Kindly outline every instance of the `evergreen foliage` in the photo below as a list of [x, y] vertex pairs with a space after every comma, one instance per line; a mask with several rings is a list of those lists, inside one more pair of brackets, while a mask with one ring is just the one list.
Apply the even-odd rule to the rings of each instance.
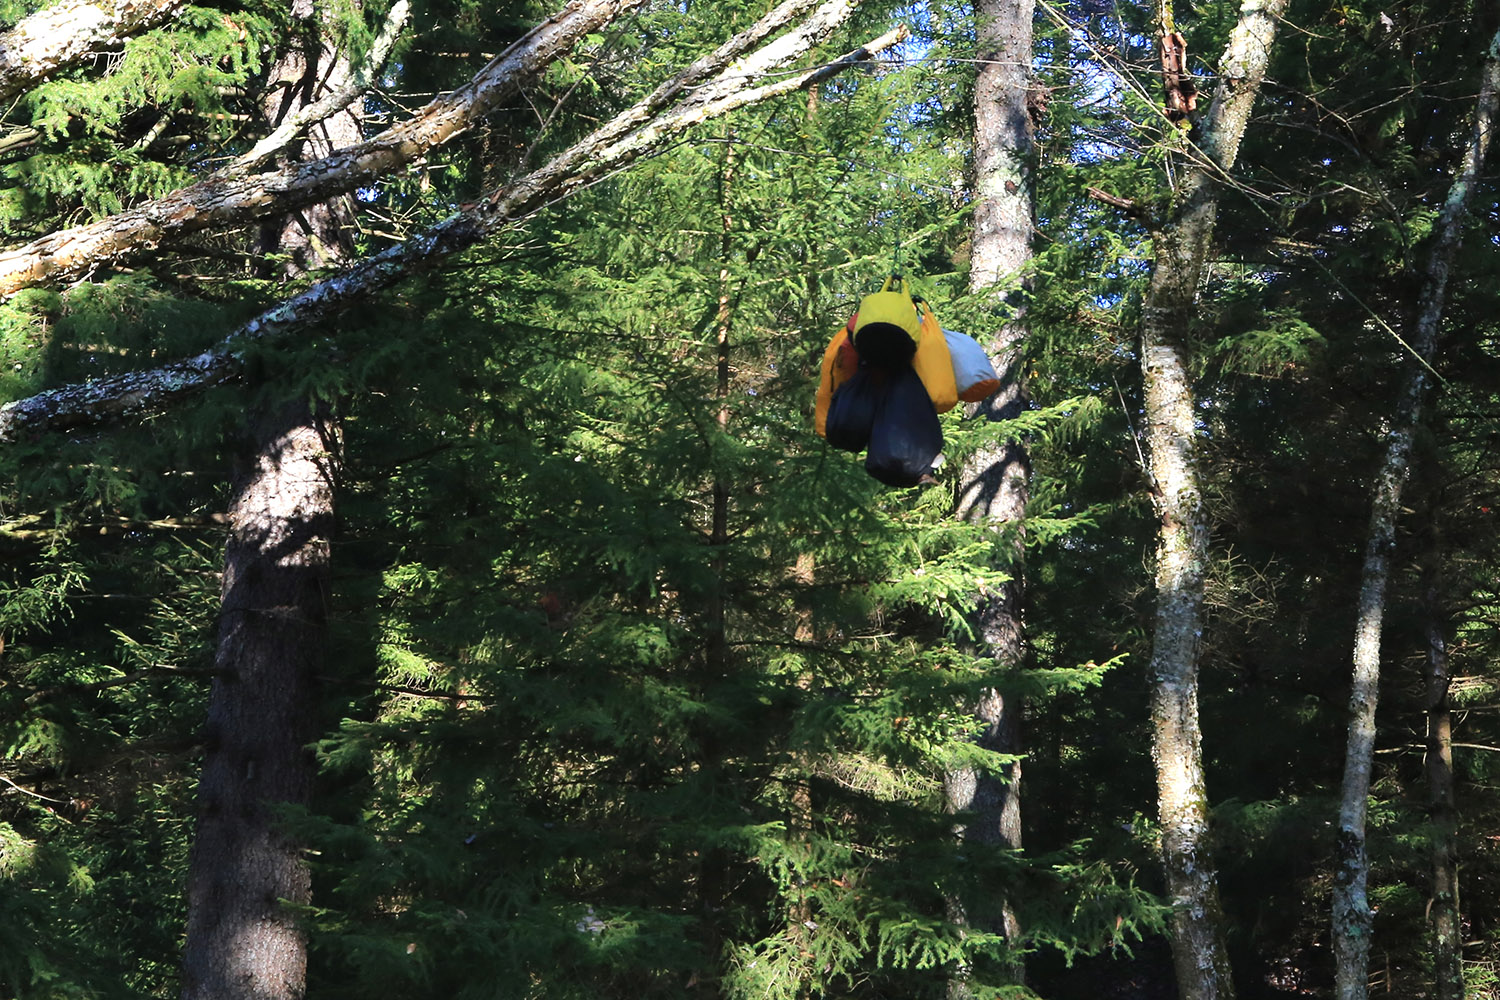
[[[1155, 45], [1137, 7], [1088, 2], [1038, 10], [1038, 253], [1027, 288], [966, 295], [973, 32], [967, 5], [866, 3], [831, 53], [906, 19], [918, 32], [900, 65], [882, 64], [699, 127], [682, 142], [294, 343], [256, 346], [246, 380], [128, 425], [6, 445], [0, 505], [0, 998], [163, 996], [175, 990], [200, 732], [212, 669], [229, 443], [255, 400], [301, 394], [337, 407], [345, 435], [316, 805], [283, 817], [312, 847], [309, 997], [938, 997], [962, 967], [980, 996], [1123, 997], [1167, 983], [1147, 714], [1153, 515], [1141, 460], [1137, 329], [1152, 231], [1173, 197], [1165, 148], [1185, 138], [1156, 114]], [[1350, 628], [1378, 445], [1406, 353], [1394, 337], [1415, 303], [1424, 248], [1467, 124], [1488, 12], [1358, 2], [1295, 6], [1222, 211], [1194, 339], [1213, 538], [1201, 703], [1210, 793], [1240, 997], [1320, 990]], [[1426, 918], [1431, 837], [1420, 748], [1428, 582], [1451, 645], [1466, 951], [1472, 991], [1500, 961], [1500, 870], [1493, 856], [1495, 526], [1494, 186], [1487, 181], [1454, 280], [1440, 395], [1423, 433], [1398, 549], [1371, 823], [1376, 941], [1393, 995], [1421, 996], [1431, 978]], [[0, 227], [13, 243], [174, 190], [259, 138], [266, 71], [291, 40], [286, 5], [201, 6], [29, 91], [0, 121]], [[1024, 300], [1032, 410], [1003, 429], [944, 416], [947, 451], [936, 485], [891, 492], [812, 433], [812, 395], [823, 346], [896, 261], [950, 328], [992, 328]], [[588, 39], [515, 100], [425, 163], [356, 192], [361, 252], [376, 252], [542, 161], [771, 7], [768, 2], [650, 3]], [[254, 277], [251, 232], [226, 230], [0, 304], [0, 391], [6, 398], [192, 355], [288, 291]], [[965, 612], [1008, 573], [1005, 538], [951, 518], [963, 458], [997, 435], [1023, 433], [1035, 476], [1026, 527], [1030, 663], [1003, 673], [972, 653]], [[542, 4], [418, 4], [411, 33], [363, 108], [372, 130], [466, 77], [550, 10]], [[1027, 696], [1025, 852], [955, 847], [940, 776], [956, 764], [996, 767], [959, 707], [992, 686]], [[998, 890], [1019, 909], [1024, 938], [1011, 942], [954, 923], [945, 901]], [[1234, 25], [1234, 4], [1177, 11], [1196, 73]], [[346, 4], [329, 13], [334, 45], [363, 52], [386, 11]], [[1005, 979], [1012, 950], [1029, 957], [1029, 990]]]

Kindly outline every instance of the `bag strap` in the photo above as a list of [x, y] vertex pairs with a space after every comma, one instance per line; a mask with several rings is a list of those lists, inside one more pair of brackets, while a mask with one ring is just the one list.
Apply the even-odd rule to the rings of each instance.
[[880, 290], [882, 292], [893, 291], [892, 287], [892, 283], [899, 280], [900, 284], [899, 289], [894, 290], [906, 295], [908, 298], [912, 298], [908, 283], [905, 277], [896, 274], [892, 274], [886, 278]]

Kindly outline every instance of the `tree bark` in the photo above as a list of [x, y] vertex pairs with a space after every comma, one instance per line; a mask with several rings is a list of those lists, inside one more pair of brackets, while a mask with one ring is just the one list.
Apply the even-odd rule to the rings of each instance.
[[315, 735], [316, 683], [322, 664], [333, 484], [331, 448], [308, 421], [306, 406], [300, 403], [260, 416], [253, 431], [262, 449], [236, 478], [230, 510], [216, 668], [206, 731], [207, 749], [199, 789], [199, 819], [190, 864], [183, 1000], [298, 1000], [303, 996], [306, 960], [304, 938], [288, 905], [305, 905], [310, 899], [310, 879], [299, 845], [281, 830], [276, 812], [281, 804], [304, 805], [309, 802], [314, 771], [309, 744]]
[[[320, 282], [241, 326], [218, 346], [195, 357], [149, 370], [50, 390], [0, 407], [0, 441], [13, 441], [20, 435], [107, 423], [142, 412], [160, 410], [205, 389], [234, 380], [241, 370], [240, 346], [246, 340], [273, 340], [327, 321], [356, 302], [435, 267], [452, 254], [468, 249], [497, 231], [520, 222], [543, 207], [658, 150], [687, 129], [740, 108], [812, 87], [899, 43], [907, 34], [904, 26], [813, 69], [756, 87], [743, 87], [743, 77], [763, 78], [806, 52], [853, 12], [854, 0], [830, 0], [800, 27], [728, 67], [729, 57], [699, 72], [696, 65], [673, 82], [670, 94], [664, 88], [530, 174], [499, 189], [415, 237], [364, 260], [343, 273]], [[693, 92], [668, 110], [659, 110], [689, 91]]]
[[[1007, 285], [1018, 292], [1009, 296], [1015, 311], [983, 344], [1000, 363], [1002, 387], [993, 397], [971, 408], [970, 419], [1001, 421], [1015, 418], [1029, 403], [1020, 351], [1025, 334], [1019, 290], [1030, 261], [1034, 213], [1033, 177], [1034, 139], [1027, 99], [1031, 81], [1033, 0], [975, 0], [978, 67], [975, 89], [974, 214], [969, 286], [971, 294], [994, 294]], [[1008, 440], [976, 452], [963, 467], [956, 514], [964, 520], [986, 524], [1007, 539], [1003, 556], [1012, 578], [998, 592], [981, 597], [972, 623], [978, 638], [978, 652], [991, 658], [999, 671], [1019, 669], [1026, 655], [1022, 620], [1024, 537], [1021, 525], [1029, 495], [1030, 454], [1021, 440]], [[945, 774], [944, 786], [947, 809], [970, 817], [957, 828], [958, 839], [1021, 849], [1021, 762], [1017, 760], [995, 775], [964, 767]], [[1011, 756], [1020, 754], [1022, 703], [989, 686], [972, 709], [982, 727], [978, 742], [986, 749]], [[986, 918], [973, 903], [959, 901], [964, 920], [983, 920], [986, 929], [1001, 932], [1012, 947], [1018, 947], [1021, 927], [1012, 901], [1001, 891], [988, 900]], [[950, 983], [949, 996], [969, 995], [962, 969]], [[1009, 979], [1024, 983], [1024, 964], [1018, 953], [1010, 964]]]
[[[282, 117], [271, 133], [256, 143], [249, 152], [237, 158], [222, 173], [239, 174], [255, 169], [283, 150], [303, 132], [337, 115], [368, 91], [384, 68], [397, 39], [410, 18], [409, 0], [396, 0], [387, 15], [385, 24], [373, 43], [362, 64], [351, 68], [338, 87], [325, 86], [325, 92], [315, 100]], [[361, 139], [358, 130], [345, 135], [345, 145], [352, 146]], [[340, 147], [325, 145], [323, 156]]]
[[[201, 780], [199, 825], [190, 864], [183, 1000], [298, 1000], [305, 994], [306, 942], [290, 907], [310, 903], [310, 879], [301, 844], [277, 827], [279, 807], [309, 805], [316, 770], [308, 745], [316, 735], [317, 684], [324, 658], [339, 430], [328, 409], [299, 398], [260, 410], [251, 420], [250, 449], [255, 458], [233, 483], [216, 667], [220, 672], [210, 698], [208, 746]], [[280, 254], [280, 276], [291, 280], [311, 269], [336, 266], [348, 258], [352, 212], [344, 202], [323, 202], [263, 230], [261, 250]], [[286, 54], [276, 68], [278, 104], [268, 109], [271, 122], [285, 122], [319, 101], [325, 89], [337, 93], [351, 69], [311, 31], [306, 48]], [[321, 120], [308, 136], [302, 154], [316, 156], [359, 139], [358, 114], [345, 110]], [[296, 0], [292, 18], [306, 22], [315, 16], [311, 2]]]
[[0, 102], [8, 102], [35, 85], [132, 35], [145, 31], [169, 20], [185, 5], [185, 0], [107, 0], [63, 0], [26, 17], [0, 36]]
[[1172, 904], [1173, 957], [1182, 1000], [1209, 1000], [1234, 997], [1210, 842], [1198, 712], [1198, 680], [1204, 579], [1209, 539], [1198, 476], [1196, 409], [1190, 375], [1189, 334], [1219, 198], [1216, 180], [1232, 168], [1264, 73], [1284, 0], [1246, 0], [1220, 63], [1221, 76], [1205, 125], [1201, 148], [1204, 160], [1187, 164], [1176, 209], [1155, 239], [1155, 266], [1143, 310], [1142, 351], [1146, 430], [1154, 504], [1160, 522], [1155, 571], [1157, 602], [1153, 633], [1151, 717], [1164, 868]]
[[1472, 194], [1494, 130], [1500, 83], [1500, 37], [1498, 33], [1489, 45], [1470, 141], [1437, 221], [1409, 343], [1418, 360], [1408, 362], [1382, 464], [1374, 483], [1373, 507], [1357, 606], [1349, 727], [1337, 829], [1332, 921], [1336, 1000], [1363, 1000], [1367, 996], [1368, 956], [1374, 920], [1367, 899], [1368, 863], [1365, 828], [1374, 749], [1381, 635], [1386, 593], [1396, 541], [1396, 515], [1428, 384], [1427, 371], [1436, 350], [1452, 260], [1460, 244]]
[[1457, 865], [1457, 818], [1452, 761], [1452, 716], [1449, 698], [1451, 672], [1436, 573], [1429, 579], [1425, 601], [1427, 644], [1426, 670], [1427, 718], [1427, 740], [1425, 764], [1428, 785], [1431, 834], [1432, 887], [1429, 908], [1432, 929], [1436, 1000], [1464, 1000], [1464, 982]]
[[408, 164], [462, 133], [581, 39], [643, 0], [575, 0], [501, 53], [463, 87], [435, 98], [412, 118], [394, 126], [375, 138], [332, 150], [318, 159], [300, 160], [263, 173], [247, 174], [234, 166], [166, 196], [91, 223], [63, 230], [0, 253], [0, 297], [7, 297], [24, 288], [75, 279], [91, 271], [198, 232], [276, 217], [349, 191]]

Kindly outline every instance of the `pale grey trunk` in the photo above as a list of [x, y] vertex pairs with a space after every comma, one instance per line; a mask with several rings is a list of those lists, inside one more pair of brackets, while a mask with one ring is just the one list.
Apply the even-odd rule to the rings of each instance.
[[[1026, 408], [1027, 397], [1020, 349], [1025, 330], [1020, 313], [1020, 291], [1032, 254], [1034, 141], [1027, 99], [1031, 82], [1033, 0], [975, 0], [978, 67], [975, 88], [974, 211], [969, 292], [992, 295], [1011, 288], [1015, 311], [999, 329], [982, 339], [989, 353], [999, 361], [1003, 387], [992, 398], [971, 408], [970, 418], [1010, 420]], [[1014, 670], [1025, 660], [1022, 620], [1024, 543], [1021, 524], [1029, 494], [1029, 454], [1021, 440], [1008, 440], [975, 453], [963, 468], [956, 515], [1007, 533], [1005, 560], [1012, 577], [998, 592], [982, 597], [973, 621], [981, 654], [991, 656], [999, 670]], [[972, 768], [954, 769], [944, 776], [947, 809], [968, 817], [956, 830], [959, 839], [1021, 848], [1021, 766], [1018, 760], [999, 773], [982, 773]], [[1022, 703], [988, 687], [972, 709], [982, 725], [979, 744], [1002, 754], [1020, 753]], [[955, 917], [1001, 933], [1014, 945], [1022, 932], [1012, 901], [999, 889], [981, 899], [951, 901], [950, 908]], [[967, 970], [958, 969], [950, 982], [949, 996], [968, 996]], [[1024, 963], [1016, 956], [1008, 974], [1016, 982], [1024, 981]]]
[[[251, 456], [233, 483], [216, 667], [220, 671], [211, 695], [207, 747], [199, 794], [199, 820], [190, 866], [183, 1000], [299, 1000], [305, 993], [306, 942], [291, 907], [310, 903], [310, 879], [300, 843], [279, 829], [278, 809], [309, 804], [316, 768], [308, 745], [316, 735], [317, 682], [323, 666], [338, 447], [337, 425], [326, 409], [297, 398], [259, 411], [250, 421]], [[288, 278], [345, 261], [348, 208], [335, 202], [316, 205], [261, 232], [262, 249], [281, 255], [276, 271]], [[275, 69], [267, 111], [276, 124], [340, 85], [348, 66], [313, 39], [304, 50], [286, 54]], [[315, 157], [359, 139], [357, 113], [343, 110], [312, 127], [302, 155]], [[311, 4], [298, 0], [293, 17], [304, 21], [314, 16]]]
[[1428, 782], [1431, 835], [1432, 888], [1429, 909], [1433, 940], [1433, 957], [1437, 1000], [1463, 1000], [1464, 992], [1456, 837], [1458, 824], [1452, 764], [1452, 716], [1449, 699], [1451, 672], [1439, 589], [1436, 578], [1429, 580], [1425, 602], [1426, 628], [1428, 643], [1426, 663], [1427, 737], [1425, 766]]
[[1218, 178], [1232, 168], [1263, 76], [1285, 0], [1246, 0], [1220, 63], [1220, 79], [1204, 125], [1200, 147], [1210, 162], [1186, 162], [1176, 210], [1155, 239], [1155, 265], [1142, 316], [1142, 351], [1146, 436], [1154, 504], [1160, 521], [1155, 573], [1157, 598], [1151, 663], [1153, 744], [1164, 867], [1172, 908], [1173, 958], [1182, 1000], [1214, 1000], [1234, 995], [1211, 848], [1198, 712], [1198, 683], [1204, 577], [1210, 540], [1197, 469], [1197, 412], [1190, 375], [1189, 335], [1217, 208]]
[[1367, 996], [1368, 956], [1374, 920], [1367, 897], [1368, 867], [1365, 827], [1374, 748], [1382, 623], [1401, 493], [1428, 383], [1427, 368], [1437, 345], [1450, 267], [1461, 240], [1468, 207], [1493, 132], [1500, 81], [1500, 33], [1490, 43], [1470, 141], [1437, 221], [1413, 327], [1407, 340], [1420, 360], [1408, 362], [1382, 464], [1374, 484], [1373, 508], [1357, 605], [1349, 727], [1338, 820], [1332, 914], [1336, 1000], [1362, 1000]]

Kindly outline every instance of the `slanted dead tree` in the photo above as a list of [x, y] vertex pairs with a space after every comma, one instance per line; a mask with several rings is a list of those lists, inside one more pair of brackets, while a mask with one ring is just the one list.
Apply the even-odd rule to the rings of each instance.
[[63, 0], [26, 17], [0, 36], [0, 101], [7, 102], [61, 70], [77, 64], [96, 53], [119, 44], [127, 38], [170, 21], [185, 4], [186, 0]]
[[242, 325], [217, 346], [194, 357], [149, 370], [53, 389], [0, 407], [0, 442], [22, 435], [109, 422], [138, 412], [159, 410], [207, 388], [225, 383], [239, 376], [244, 346], [250, 340], [272, 340], [325, 322], [353, 304], [431, 268], [509, 226], [517, 225], [545, 206], [662, 149], [689, 129], [735, 110], [812, 87], [891, 48], [907, 36], [904, 25], [836, 58], [799, 73], [786, 74], [783, 67], [806, 55], [854, 12], [855, 0], [827, 0], [792, 29], [750, 52], [753, 43], [770, 35], [764, 24], [792, 20], [789, 10], [811, 8], [810, 0], [788, 0], [752, 27], [703, 58], [537, 170], [504, 185], [423, 232], [314, 285]]
[[[216, 230], [281, 215], [352, 190], [414, 162], [463, 133], [589, 33], [595, 32], [643, 0], [575, 0], [496, 56], [465, 85], [435, 98], [411, 117], [368, 140], [338, 149], [316, 160], [297, 161], [256, 173], [248, 170], [275, 151], [260, 147], [249, 161], [236, 162], [197, 183], [94, 222], [54, 232], [27, 244], [0, 252], [0, 298], [26, 288], [75, 280], [102, 266], [141, 256], [160, 246], [205, 230]], [[289, 141], [296, 127], [284, 134]]]

